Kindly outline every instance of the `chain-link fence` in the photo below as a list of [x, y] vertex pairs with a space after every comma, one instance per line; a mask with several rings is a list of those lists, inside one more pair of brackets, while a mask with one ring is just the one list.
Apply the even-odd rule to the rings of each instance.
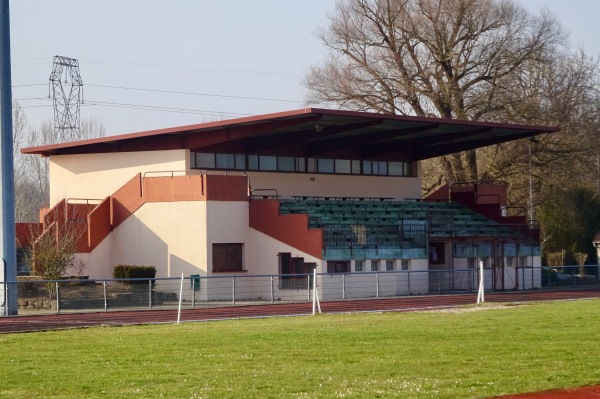
[[[9, 290], [17, 290], [18, 314], [31, 314], [106, 311], [141, 309], [175, 309], [181, 304], [182, 308], [200, 308], [288, 302], [310, 302], [312, 297], [313, 274], [285, 274], [281, 275], [234, 275], [205, 277], [198, 275], [183, 276], [179, 278], [133, 279], [85, 279], [41, 280], [30, 277], [24, 277], [15, 282], [0, 282], [0, 297], [2, 301], [2, 314], [6, 315], [6, 300]], [[469, 268], [460, 270], [402, 271], [340, 273], [317, 273], [317, 287], [321, 300], [329, 301], [478, 291], [479, 270]], [[522, 267], [498, 269], [484, 269], [485, 290], [516, 290], [599, 287], [600, 266], [565, 266], [549, 268]]]

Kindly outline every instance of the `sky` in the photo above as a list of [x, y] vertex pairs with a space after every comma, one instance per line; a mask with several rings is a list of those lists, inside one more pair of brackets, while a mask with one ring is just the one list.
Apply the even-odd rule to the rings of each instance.
[[[302, 78], [312, 65], [317, 65], [325, 59], [326, 49], [316, 36], [317, 29], [327, 27], [328, 15], [334, 11], [336, 0], [114, 0], [91, 1], [70, 0], [12, 0], [10, 4], [13, 99], [19, 101], [32, 129], [54, 118], [48, 83], [54, 55], [79, 59], [83, 90], [82, 118], [96, 118], [106, 126], [108, 135], [129, 133], [304, 108]], [[557, 15], [570, 36], [572, 48], [582, 47], [591, 55], [600, 55], [600, 24], [596, 23], [600, 10], [600, 2], [596, 0], [516, 0], [533, 13], [545, 7]]]

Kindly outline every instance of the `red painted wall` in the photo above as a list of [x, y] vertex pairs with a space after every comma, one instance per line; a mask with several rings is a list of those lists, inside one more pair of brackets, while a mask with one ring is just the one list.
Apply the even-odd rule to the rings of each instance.
[[323, 238], [323, 233], [321, 229], [308, 229], [308, 215], [302, 214], [289, 214], [281, 215], [279, 212], [279, 202], [276, 200], [254, 200], [250, 202], [250, 227], [255, 229], [297, 249], [320, 259], [322, 258]]

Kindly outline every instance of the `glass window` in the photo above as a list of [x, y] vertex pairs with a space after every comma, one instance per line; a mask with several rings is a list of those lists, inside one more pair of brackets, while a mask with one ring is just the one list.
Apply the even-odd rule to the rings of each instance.
[[379, 269], [379, 261], [377, 260], [371, 260], [371, 271], [378, 271]]
[[350, 261], [327, 261], [327, 273], [346, 273], [350, 272]]
[[404, 163], [402, 162], [388, 162], [389, 175], [398, 176], [404, 176]]
[[235, 158], [233, 154], [216, 154], [216, 167], [220, 169], [235, 169]]
[[248, 155], [248, 169], [251, 170], [259, 170], [258, 157], [257, 155]]
[[246, 168], [245, 155], [243, 154], [236, 154], [235, 157], [235, 169], [240, 170], [245, 170]]
[[334, 160], [332, 159], [327, 159], [319, 158], [318, 161], [318, 172], [321, 173], [334, 173]]
[[301, 157], [297, 157], [296, 159], [295, 157], [296, 165], [296, 171], [299, 172], [304, 172], [305, 170], [305, 158]]
[[[378, 166], [378, 171], [376, 174], [374, 171], [374, 174], [383, 175], [387, 175], [388, 173], [387, 166], [387, 162], [381, 161], [380, 162], [376, 162]], [[375, 165], [375, 162], [374, 163]]]
[[278, 157], [277, 162], [278, 167], [276, 168], [280, 171], [288, 171], [292, 172], [295, 171], [295, 161], [294, 157]]
[[355, 272], [362, 272], [363, 270], [363, 261], [361, 260], [356, 260], [355, 263]]
[[400, 266], [400, 270], [404, 271], [408, 271], [409, 269], [409, 260], [406, 260], [404, 259], [399, 262], [401, 262]]
[[196, 153], [196, 168], [215, 168], [215, 158], [213, 153]]
[[367, 175], [371, 175], [372, 173], [372, 161], [363, 161], [363, 174]]
[[407, 176], [413, 176], [413, 163], [409, 162], [405, 162], [407, 163], [404, 163], [404, 175]]
[[352, 171], [351, 170], [350, 160], [336, 159], [335, 162], [335, 173], [348, 174]]
[[317, 172], [317, 169], [316, 164], [317, 166], [316, 160], [317, 162], [316, 158], [308, 158], [307, 161], [307, 171], [310, 172]]
[[359, 174], [361, 173], [361, 169], [360, 167], [361, 163], [360, 160], [352, 160], [351, 163], [352, 170], [351, 173], [354, 174]]
[[394, 271], [394, 260], [386, 260], [386, 271]]
[[259, 157], [260, 167], [259, 165], [260, 170], [272, 171], [276, 171], [277, 169], [277, 157], [275, 156], [261, 156]]

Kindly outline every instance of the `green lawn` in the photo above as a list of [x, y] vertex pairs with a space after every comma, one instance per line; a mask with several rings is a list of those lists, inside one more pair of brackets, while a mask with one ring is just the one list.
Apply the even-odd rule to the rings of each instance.
[[390, 398], [482, 398], [503, 394], [580, 386], [600, 383], [600, 300], [588, 300], [517, 306], [460, 313], [392, 313], [278, 318], [152, 326], [110, 327], [39, 333], [0, 335], [0, 397], [7, 398]]

